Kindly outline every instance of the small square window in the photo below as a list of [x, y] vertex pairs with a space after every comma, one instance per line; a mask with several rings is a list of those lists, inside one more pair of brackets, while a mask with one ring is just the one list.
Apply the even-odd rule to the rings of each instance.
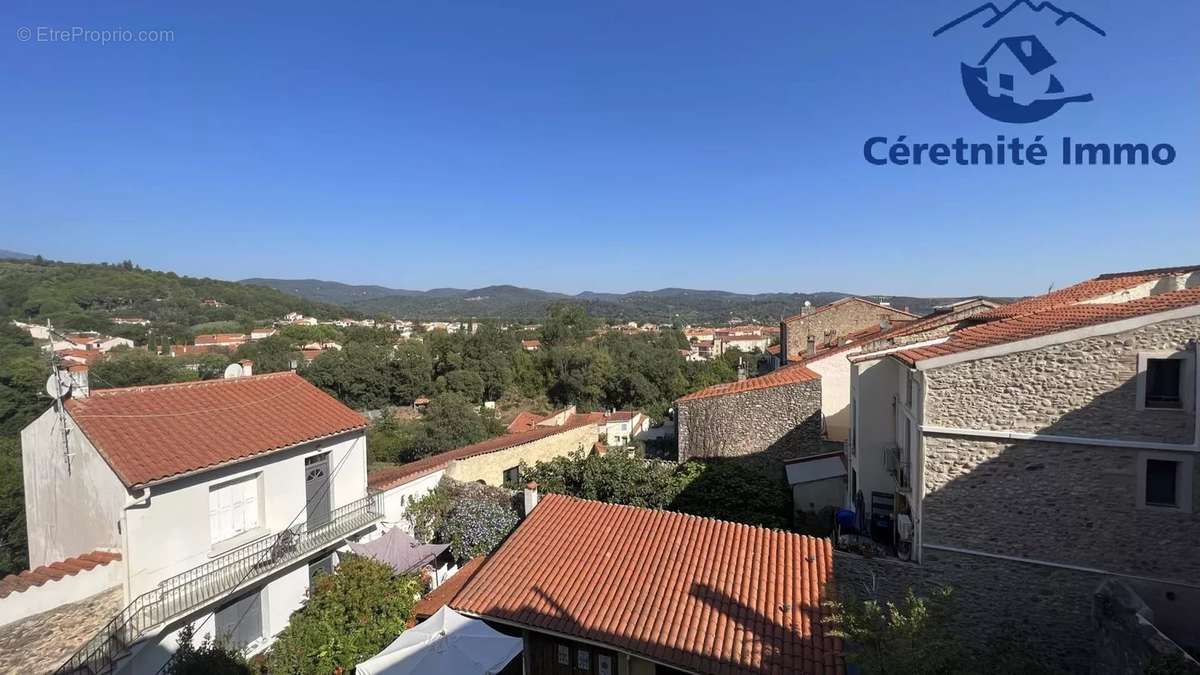
[[557, 663], [560, 665], [570, 666], [570, 651], [567, 645], [558, 644], [556, 648]]
[[1182, 407], [1182, 376], [1184, 361], [1180, 359], [1170, 359], [1152, 358], [1147, 360], [1146, 365], [1145, 408], [1165, 408], [1178, 409]]
[[588, 672], [591, 670], [591, 665], [590, 652], [583, 649], [578, 649], [576, 657], [576, 669]]
[[1178, 507], [1178, 476], [1180, 463], [1175, 461], [1155, 459], [1147, 459], [1145, 471], [1145, 504], [1152, 506]]
[[1012, 91], [1014, 88], [1014, 77], [1010, 74], [999, 74], [999, 87], [1007, 91]]
[[503, 484], [507, 487], [515, 487], [519, 485], [521, 477], [519, 465], [503, 470]]

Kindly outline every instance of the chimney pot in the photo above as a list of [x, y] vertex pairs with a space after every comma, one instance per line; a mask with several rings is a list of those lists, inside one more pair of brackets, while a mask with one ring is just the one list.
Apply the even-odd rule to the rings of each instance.
[[524, 513], [527, 518], [536, 507], [539, 501], [538, 484], [533, 481], [529, 481], [524, 491]]

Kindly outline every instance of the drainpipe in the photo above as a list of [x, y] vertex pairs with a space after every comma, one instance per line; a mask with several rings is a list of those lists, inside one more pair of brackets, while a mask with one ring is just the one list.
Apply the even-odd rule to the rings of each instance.
[[151, 495], [151, 487], [144, 487], [139, 496], [128, 495], [123, 507], [119, 525], [121, 533], [122, 560], [125, 568], [124, 600], [126, 605], [132, 601], [132, 574], [133, 566], [130, 553], [129, 538], [129, 525], [127, 513], [129, 509], [142, 506], [148, 505]]

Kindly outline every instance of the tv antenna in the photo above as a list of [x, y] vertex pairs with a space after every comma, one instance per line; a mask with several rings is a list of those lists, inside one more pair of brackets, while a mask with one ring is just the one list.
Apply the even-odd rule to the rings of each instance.
[[56, 336], [63, 337], [53, 330], [51, 323], [47, 319], [46, 326], [51, 348], [51, 365], [52, 371], [46, 382], [45, 389], [48, 395], [54, 400], [55, 410], [62, 435], [63, 449], [63, 456], [68, 476], [71, 472], [71, 455], [69, 441], [69, 435], [70, 431], [65, 410], [64, 399], [71, 391], [71, 383], [63, 378], [63, 372], [58, 354], [54, 350], [54, 340]]

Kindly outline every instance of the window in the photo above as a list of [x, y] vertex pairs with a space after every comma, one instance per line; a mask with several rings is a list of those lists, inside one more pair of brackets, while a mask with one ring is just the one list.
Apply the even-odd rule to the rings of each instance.
[[999, 84], [1000, 88], [1011, 92], [1014, 88], [1014, 77], [1010, 74], [999, 74]]
[[243, 479], [210, 488], [209, 494], [210, 542], [219, 543], [259, 527], [259, 512], [258, 499], [259, 485], [258, 474]]
[[1167, 460], [1148, 459], [1146, 463], [1145, 476], [1145, 493], [1144, 497], [1146, 505], [1175, 507], [1177, 503], [1177, 482], [1179, 470], [1179, 463]]
[[1177, 409], [1182, 407], [1182, 373], [1184, 362], [1180, 359], [1168, 359], [1153, 358], [1147, 360], [1146, 373], [1145, 399], [1144, 403], [1146, 408], [1173, 408]]
[[1138, 410], [1169, 410], [1190, 411], [1194, 403], [1194, 354], [1186, 351], [1164, 351], [1138, 353], [1137, 397], [1136, 406]]
[[218, 610], [215, 617], [216, 632], [218, 640], [224, 640], [229, 645], [240, 650], [244, 650], [263, 640], [262, 604], [260, 591], [253, 592]]
[[590, 651], [583, 649], [578, 649], [576, 653], [576, 669], [581, 671], [590, 672], [591, 668], [591, 664]]
[[1176, 510], [1187, 512], [1192, 512], [1192, 488], [1194, 460], [1190, 455], [1162, 452], [1148, 452], [1142, 452], [1138, 459], [1137, 505], [1141, 507]]
[[556, 646], [557, 664], [570, 666], [570, 650], [568, 646], [560, 644]]
[[331, 553], [309, 564], [308, 569], [310, 586], [314, 585], [316, 576], [332, 574], [334, 570], [334, 565], [333, 554]]
[[503, 483], [505, 486], [512, 487], [519, 485], [521, 479], [519, 466], [515, 466], [503, 471]]

